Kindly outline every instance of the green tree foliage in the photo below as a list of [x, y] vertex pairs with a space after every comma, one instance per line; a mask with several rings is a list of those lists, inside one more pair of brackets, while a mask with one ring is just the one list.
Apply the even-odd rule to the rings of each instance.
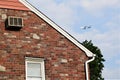
[[90, 80], [104, 80], [104, 78], [102, 76], [102, 71], [104, 67], [103, 61], [104, 63], [105, 59], [103, 58], [103, 54], [102, 56], [100, 49], [97, 47], [93, 45], [92, 41], [88, 41], [86, 40], [81, 44], [84, 46], [93, 53], [96, 54], [95, 60], [94, 61], [89, 63], [90, 73]]

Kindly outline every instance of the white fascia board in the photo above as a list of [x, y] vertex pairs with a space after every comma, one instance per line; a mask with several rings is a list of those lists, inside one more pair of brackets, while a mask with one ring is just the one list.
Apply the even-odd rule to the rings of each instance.
[[82, 50], [85, 52], [88, 57], [93, 57], [94, 54], [86, 48], [81, 44], [74, 38], [60, 27], [54, 22], [41, 12], [30, 4], [28, 1], [24, 0], [18, 0], [25, 5], [27, 7], [41, 18], [47, 22], [49, 24], [55, 29], [67, 38], [77, 46]]

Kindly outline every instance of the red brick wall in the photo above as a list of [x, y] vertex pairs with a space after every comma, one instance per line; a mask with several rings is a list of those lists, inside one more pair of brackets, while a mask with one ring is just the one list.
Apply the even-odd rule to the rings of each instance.
[[[67, 39], [62, 35], [54, 29], [48, 24], [33, 13], [32, 12], [11, 10], [4, 9], [0, 9], [0, 66], [4, 66], [6, 68], [5, 71], [0, 71], [0, 80], [25, 80], [25, 57], [36, 57], [45, 58], [45, 74], [46, 80], [85, 80], [85, 72], [84, 63], [87, 59], [87, 58], [84, 52], [82, 51]], [[24, 20], [24, 24], [23, 28], [19, 31], [14, 31], [6, 30], [5, 28], [5, 24], [4, 24], [7, 17], [8, 16], [13, 16], [22, 17]], [[63, 59], [63, 63], [62, 61]], [[64, 61], [65, 59], [65, 63]]]

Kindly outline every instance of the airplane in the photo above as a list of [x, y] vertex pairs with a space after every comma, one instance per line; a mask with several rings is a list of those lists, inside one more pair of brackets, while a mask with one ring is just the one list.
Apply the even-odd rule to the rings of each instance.
[[79, 27], [84, 30], [91, 28], [91, 25], [87, 26]]

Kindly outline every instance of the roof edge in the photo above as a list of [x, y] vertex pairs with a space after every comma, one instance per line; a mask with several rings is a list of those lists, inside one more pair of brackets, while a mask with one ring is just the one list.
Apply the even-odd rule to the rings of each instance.
[[59, 26], [49, 18], [37, 9], [27, 1], [25, 0], [18, 0], [25, 5], [27, 7], [41, 18], [47, 22], [49, 24], [55, 29], [63, 35], [73, 43], [78, 47], [84, 51], [88, 57], [92, 57], [95, 55], [93, 53], [86, 48], [81, 44], [80, 43], [79, 41], [78, 41], [68, 33]]

